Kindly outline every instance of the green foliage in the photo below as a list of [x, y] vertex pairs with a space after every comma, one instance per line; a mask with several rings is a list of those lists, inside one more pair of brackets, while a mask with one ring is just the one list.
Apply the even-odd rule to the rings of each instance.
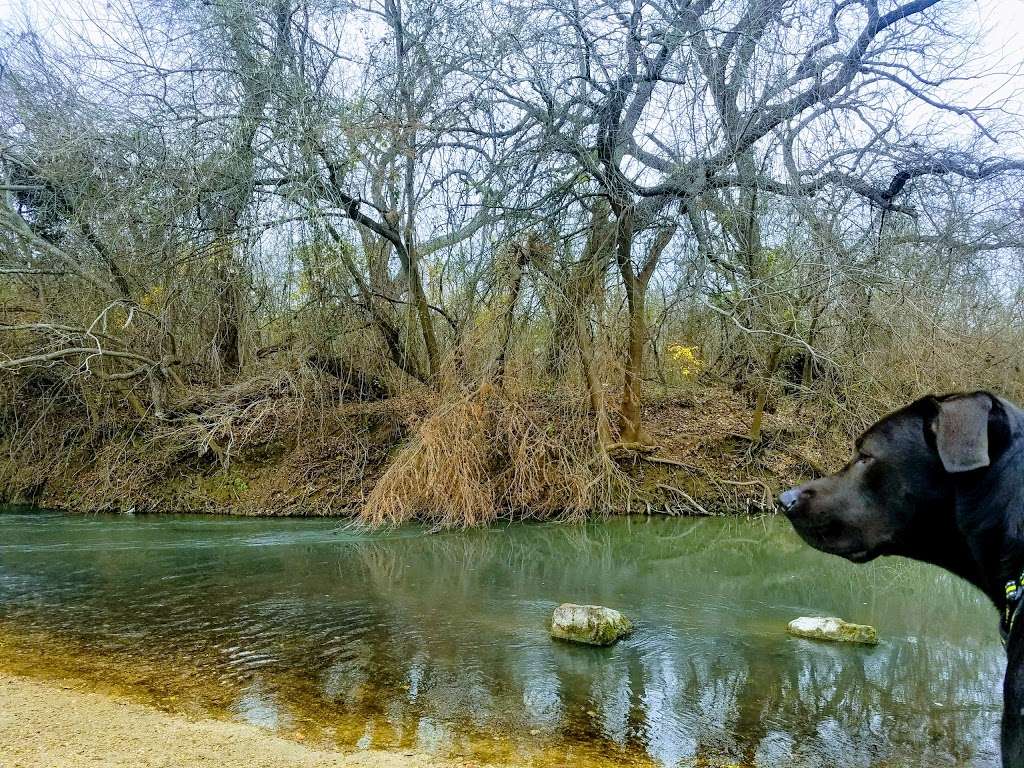
[[200, 480], [198, 484], [199, 492], [205, 497], [218, 504], [224, 504], [239, 500], [249, 489], [248, 483], [244, 477], [235, 470], [225, 470]]

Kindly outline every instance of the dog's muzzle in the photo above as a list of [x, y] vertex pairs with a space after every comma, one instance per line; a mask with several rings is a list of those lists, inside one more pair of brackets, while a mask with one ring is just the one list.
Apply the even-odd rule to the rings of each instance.
[[792, 488], [779, 495], [778, 500], [780, 505], [786, 513], [787, 512], [791, 511], [796, 505], [800, 498], [802, 492], [800, 488]]

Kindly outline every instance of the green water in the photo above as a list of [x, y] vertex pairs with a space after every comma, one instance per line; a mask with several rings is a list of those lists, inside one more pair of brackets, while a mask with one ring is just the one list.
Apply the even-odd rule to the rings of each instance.
[[[431, 535], [413, 527], [380, 535], [347, 530], [336, 521], [167, 517], [67, 516], [14, 510], [0, 515], [0, 628], [115, 662], [102, 674], [158, 689], [156, 669], [166, 676], [162, 700], [188, 710], [200, 690], [175, 681], [200, 681], [221, 694], [210, 698], [229, 715], [288, 733], [303, 729], [344, 749], [405, 746], [458, 755], [502, 754], [570, 765], [597, 759], [664, 765], [849, 766], [996, 766], [1002, 664], [994, 611], [972, 589], [937, 569], [891, 558], [860, 567], [815, 552], [801, 544], [782, 519], [616, 519], [584, 526], [524, 525]], [[639, 626], [636, 633], [612, 649], [590, 649], [550, 641], [545, 620], [562, 601], [604, 604], [621, 610]], [[836, 615], [877, 626], [883, 642], [875, 648], [830, 645], [791, 638], [782, 631], [789, 619], [805, 614]]]

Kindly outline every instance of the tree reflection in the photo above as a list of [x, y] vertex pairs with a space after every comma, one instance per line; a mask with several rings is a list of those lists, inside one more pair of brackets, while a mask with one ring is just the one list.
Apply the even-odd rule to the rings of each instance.
[[[90, 529], [91, 540], [67, 530], [78, 545], [54, 548], [50, 527], [46, 546], [32, 547], [31, 532], [11, 533], [25, 545], [6, 550], [0, 576], [0, 617], [141, 657], [181, 659], [212, 679], [237, 681], [241, 695], [235, 711], [330, 729], [340, 743], [355, 747], [409, 745], [448, 751], [500, 740], [516, 755], [547, 748], [566, 765], [600, 753], [614, 760], [688, 766], [734, 763], [762, 766], [997, 766], [996, 741], [1002, 661], [990, 611], [968, 587], [932, 568], [894, 561], [859, 568], [813, 552], [777, 521], [632, 519], [578, 527], [539, 525], [443, 534], [364, 537], [303, 523], [245, 521], [252, 528], [197, 528], [186, 541], [165, 526], [131, 528], [131, 546], [102, 546], [116, 533], [126, 540], [122, 520]], [[609, 650], [552, 643], [546, 632], [551, 609], [560, 601], [601, 603], [623, 610], [639, 624], [637, 633]], [[790, 638], [782, 630], [789, 618], [806, 613], [837, 615], [878, 626], [884, 641], [876, 648], [837, 646]]]

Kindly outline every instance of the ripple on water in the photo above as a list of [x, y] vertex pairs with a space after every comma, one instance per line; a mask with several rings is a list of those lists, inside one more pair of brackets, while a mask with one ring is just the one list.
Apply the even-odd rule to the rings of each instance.
[[[163, 706], [203, 706], [283, 733], [307, 729], [346, 747], [412, 747], [492, 758], [529, 758], [539, 765], [647, 764], [693, 766], [739, 763], [771, 768], [875, 766], [895, 759], [905, 767], [998, 766], [996, 735], [1002, 658], [989, 609], [968, 588], [931, 568], [882, 562], [858, 568], [804, 548], [781, 521], [632, 519], [584, 526], [524, 525], [431, 536], [414, 527], [372, 535], [320, 520], [89, 516], [0, 514], [0, 627], [26, 636], [53, 661], [56, 648], [75, 649], [81, 674], [147, 692]], [[562, 601], [603, 604], [620, 609], [637, 623], [637, 632], [611, 649], [552, 644], [546, 630], [552, 608]], [[782, 629], [794, 615], [818, 613], [873, 623], [884, 639], [874, 650], [832, 646], [790, 639]]]

